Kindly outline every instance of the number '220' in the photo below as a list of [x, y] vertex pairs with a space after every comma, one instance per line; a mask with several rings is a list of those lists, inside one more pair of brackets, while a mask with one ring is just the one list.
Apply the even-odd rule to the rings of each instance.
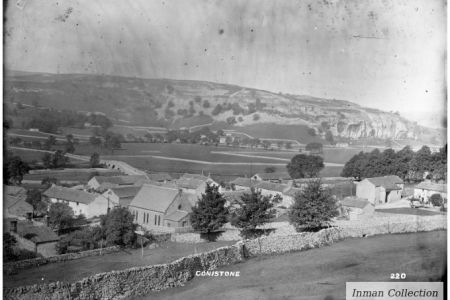
[[406, 274], [404, 273], [391, 273], [390, 275], [390, 279], [404, 279], [406, 278]]

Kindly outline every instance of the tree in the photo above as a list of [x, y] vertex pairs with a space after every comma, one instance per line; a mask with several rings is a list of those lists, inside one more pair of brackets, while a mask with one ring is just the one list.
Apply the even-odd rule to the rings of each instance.
[[442, 196], [440, 194], [434, 193], [436, 194], [432, 194], [430, 198], [430, 202], [431, 202], [433, 206], [437, 207], [442, 206], [444, 202]]
[[50, 135], [45, 142], [44, 146], [45, 146], [46, 149], [51, 149], [52, 146], [56, 144], [56, 138], [54, 136]]
[[271, 143], [269, 141], [265, 140], [261, 142], [263, 143], [262, 144], [265, 150], [266, 149], [267, 150], [271, 145]]
[[236, 227], [241, 229], [241, 235], [245, 238], [250, 238], [259, 236], [262, 232], [257, 230], [257, 227], [269, 222], [275, 215], [275, 209], [273, 209], [272, 196], [263, 196], [260, 190], [256, 190], [252, 187], [250, 193], [246, 193], [241, 196], [242, 205], [233, 212], [231, 219], [231, 224]]
[[289, 221], [295, 228], [297, 232], [304, 231], [315, 231], [329, 225], [331, 220], [338, 215], [338, 210], [336, 200], [331, 195], [328, 190], [322, 187], [321, 179], [314, 179], [316, 180], [311, 180], [303, 190], [295, 195], [294, 202], [289, 212]]
[[6, 233], [3, 233], [3, 257], [4, 261], [8, 261], [13, 260], [14, 256], [14, 247], [17, 243], [17, 241], [15, 237], [9, 233], [8, 232], [4, 232]]
[[65, 203], [51, 203], [48, 214], [49, 219], [49, 223], [52, 228], [56, 229], [60, 232], [64, 229], [72, 227], [74, 223], [74, 213], [71, 207], [70, 207]]
[[94, 168], [99, 166], [100, 164], [100, 157], [98, 153], [95, 152], [91, 155], [90, 160], [90, 164], [91, 168]]
[[330, 144], [334, 145], [335, 143], [332, 132], [329, 130], [327, 130], [326, 133], [325, 138]]
[[285, 144], [286, 149], [292, 149], [292, 142], [291, 141], [287, 141]]
[[114, 149], [122, 148], [121, 147], [121, 141], [120, 136], [111, 132], [107, 132], [105, 136], [105, 140], [104, 143], [105, 147], [111, 150], [112, 153]]
[[91, 136], [89, 139], [90, 144], [97, 147], [100, 146], [101, 146], [102, 141], [101, 140], [99, 137], [95, 136]]
[[48, 169], [52, 168], [52, 154], [48, 153], [45, 153], [42, 158], [42, 160], [44, 167]]
[[210, 104], [208, 100], [204, 100], [203, 103], [203, 108], [207, 109], [208, 108], [210, 107]]
[[259, 114], [255, 114], [254, 113], [253, 118], [254, 121], [258, 121], [260, 119], [260, 115]]
[[116, 207], [111, 210], [108, 214], [101, 217], [101, 225], [105, 235], [106, 240], [108, 244], [123, 246], [130, 246], [134, 244], [136, 240], [136, 224], [133, 223], [134, 217], [127, 208], [123, 207]]
[[37, 215], [44, 215], [47, 211], [47, 204], [43, 201], [42, 200], [42, 195], [40, 190], [36, 189], [32, 189], [27, 191], [27, 195], [26, 202], [27, 202], [33, 206], [34, 214]]
[[305, 149], [306, 151], [310, 151], [312, 153], [318, 154], [322, 154], [323, 152], [323, 144], [315, 142], [314, 142], [306, 145]]
[[25, 162], [18, 156], [7, 156], [6, 158], [5, 156], [4, 169], [4, 178], [6, 183], [17, 184], [15, 185], [20, 185], [23, 179], [24, 175], [28, 173], [30, 169], [29, 165]]
[[66, 142], [65, 152], [66, 151], [68, 153], [74, 153], [75, 151], [75, 149], [74, 144], [72, 140], [70, 140]]
[[214, 185], [207, 184], [205, 189], [205, 193], [202, 194], [197, 203], [192, 209], [192, 212], [190, 216], [190, 220], [193, 228], [203, 233], [210, 234], [216, 232], [227, 222], [227, 218], [229, 214], [228, 210], [225, 206], [226, 201], [222, 194], [219, 191], [219, 187]]
[[283, 146], [284, 144], [284, 142], [283, 141], [277, 141], [277, 145], [280, 150]]
[[307, 155], [302, 154], [298, 154], [292, 158], [290, 163], [287, 164], [287, 169], [290, 176], [294, 179], [298, 178], [317, 177], [319, 173], [324, 167], [323, 158], [319, 156]]
[[63, 151], [59, 150], [57, 150], [52, 156], [52, 167], [55, 168], [62, 168], [66, 166], [69, 161], [69, 158], [65, 156], [65, 154]]
[[265, 173], [274, 173], [276, 169], [275, 168], [274, 166], [269, 166], [271, 167], [266, 167], [264, 170]]
[[54, 177], [51, 177], [47, 176], [42, 179], [41, 184], [42, 185], [48, 189], [52, 184], [58, 184], [58, 179]]

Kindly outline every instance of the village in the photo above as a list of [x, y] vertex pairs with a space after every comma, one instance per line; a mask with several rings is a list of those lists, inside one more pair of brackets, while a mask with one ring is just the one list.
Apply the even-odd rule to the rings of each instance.
[[[219, 192], [226, 200], [225, 206], [231, 209], [238, 209], [243, 203], [241, 197], [255, 190], [272, 199], [275, 213], [271, 222], [288, 225], [287, 213], [294, 202], [296, 194], [300, 193], [315, 178], [292, 179], [288, 172], [258, 173], [249, 178], [239, 177], [225, 183], [219, 183], [206, 174], [183, 174], [178, 178], [173, 178], [169, 173], [150, 173], [139, 170], [123, 162], [115, 161], [105, 161], [105, 169], [91, 169], [98, 174], [110, 170], [116, 172], [111, 175], [94, 175], [86, 183], [69, 187], [60, 184], [50, 183], [42, 193], [38, 202], [45, 205], [37, 211], [27, 200], [27, 190], [20, 186], [4, 185], [5, 199], [4, 229], [18, 241], [16, 247], [25, 249], [39, 256], [47, 257], [61, 254], [58, 244], [63, 236], [72, 231], [88, 226], [100, 225], [100, 216], [106, 215], [116, 207], [125, 208], [131, 213], [134, 222], [137, 226], [135, 231], [139, 236], [149, 232], [154, 235], [173, 235], [172, 240], [184, 240], [183, 236], [198, 232], [192, 228], [190, 215], [205, 191], [207, 185], [217, 187]], [[419, 183], [405, 187], [404, 180], [394, 175], [362, 179], [358, 181], [350, 177], [326, 177], [320, 178], [321, 185], [330, 191], [333, 198], [337, 200], [339, 211], [336, 221], [349, 223], [360, 220], [376, 219], [376, 216], [393, 209], [417, 210], [432, 213], [441, 210], [445, 210], [447, 195], [445, 183], [439, 183], [426, 179]], [[72, 224], [72, 228], [54, 220], [50, 221], [50, 208], [58, 203], [66, 206], [73, 218], [83, 220], [79, 225]], [[38, 170], [30, 172], [46, 177], [45, 173], [52, 174], [72, 171], [68, 170]], [[63, 251], [77, 252], [85, 249], [75, 242]], [[237, 230], [227, 222], [221, 230]], [[240, 239], [240, 235], [235, 235], [230, 239]]]

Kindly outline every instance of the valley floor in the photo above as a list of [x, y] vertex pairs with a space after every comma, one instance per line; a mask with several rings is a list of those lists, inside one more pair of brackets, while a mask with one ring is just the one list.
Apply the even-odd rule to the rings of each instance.
[[446, 270], [446, 231], [437, 231], [408, 234], [385, 235], [361, 239], [351, 239], [339, 242], [331, 246], [277, 256], [252, 259], [244, 263], [220, 268], [221, 271], [240, 271], [240, 277], [198, 277], [189, 282], [183, 287], [175, 288], [132, 299], [136, 300], [153, 299], [194, 299], [198, 300], [207, 299], [224, 299], [235, 300], [250, 299], [282, 299], [331, 300], [345, 299], [345, 283], [349, 281], [390, 281], [390, 273], [407, 273], [406, 281], [440, 281]]

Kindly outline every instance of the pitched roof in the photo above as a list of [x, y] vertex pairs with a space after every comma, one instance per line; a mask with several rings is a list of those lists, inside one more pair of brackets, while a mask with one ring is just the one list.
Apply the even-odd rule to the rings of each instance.
[[257, 188], [273, 191], [282, 192], [288, 188], [288, 185], [284, 184], [282, 184], [274, 183], [270, 182], [263, 181], [254, 186]]
[[240, 190], [242, 191], [227, 191], [223, 193], [224, 198], [231, 204], [236, 204], [234, 203], [241, 204], [242, 202], [241, 198], [245, 193], [249, 193], [248, 191], [244, 191]]
[[288, 172], [274, 172], [270, 173], [258, 173], [253, 176], [253, 177], [258, 176], [263, 180], [280, 180], [291, 179], [291, 177]]
[[205, 181], [210, 179], [212, 179], [208, 177], [201, 174], [196, 174], [184, 173], [180, 178], [194, 179], [198, 179], [205, 180]]
[[447, 188], [446, 184], [440, 184], [438, 183], [426, 182], [425, 181], [420, 183], [414, 188], [427, 190], [445, 193], [447, 192]]
[[4, 186], [4, 207], [7, 214], [12, 215], [23, 216], [27, 214], [33, 212], [33, 206], [26, 202], [27, 194], [26, 190], [24, 188], [16, 186]]
[[291, 188], [286, 191], [283, 192], [283, 194], [289, 196], [294, 197], [295, 195], [303, 190], [302, 188], [291, 187]]
[[402, 184], [403, 180], [397, 176], [395, 175], [387, 175], [389, 176], [374, 177], [370, 178], [366, 178], [366, 179], [377, 187], [380, 186], [384, 187], [387, 190], [397, 190], [402, 189], [395, 184]]
[[41, 243], [57, 241], [60, 239], [49, 227], [42, 225], [39, 226], [29, 221], [19, 221], [17, 224], [17, 234], [23, 237], [36, 243]]
[[167, 181], [172, 180], [172, 177], [167, 173], [147, 173], [148, 179], [149, 179], [153, 181]]
[[50, 198], [54, 198], [67, 201], [73, 202], [77, 202], [85, 204], [89, 204], [95, 200], [96, 196], [97, 195], [78, 190], [59, 186], [53, 185], [42, 194]]
[[190, 212], [192, 207], [196, 205], [198, 201], [198, 196], [194, 194], [188, 193], [182, 193], [181, 196], [181, 201], [183, 202], [185, 202], [189, 205], [183, 205], [183, 207], [190, 207], [187, 209], [186, 210]]
[[148, 184], [144, 184], [140, 190], [133, 199], [130, 204], [130, 206], [139, 207], [141, 208], [165, 213], [171, 204], [179, 194], [179, 190], [177, 189], [154, 185]]
[[346, 197], [340, 202], [343, 206], [360, 208], [362, 209], [368, 205], [372, 205], [367, 199], [361, 198], [354, 196], [348, 196], [350, 197]]
[[232, 184], [247, 187], [253, 187], [259, 183], [259, 181], [255, 181], [254, 179], [248, 178], [239, 177], [230, 182], [230, 184]]
[[129, 175], [125, 176], [97, 176], [93, 177], [97, 180], [98, 184], [107, 183], [119, 185], [138, 185], [142, 183], [142, 182], [146, 180], [146, 176], [144, 175]]
[[196, 189], [202, 186], [202, 185], [206, 183], [206, 180], [202, 179], [194, 178], [186, 178], [182, 177], [176, 181], [176, 183], [179, 187], [189, 189]]
[[[353, 178], [343, 177], [323, 177], [321, 178], [320, 179], [322, 184], [335, 184], [348, 182], [352, 182], [353, 180]], [[294, 179], [295, 183], [300, 184], [304, 184], [308, 183], [312, 180], [318, 179], [320, 178], [301, 178], [299, 179]]]
[[116, 187], [109, 189], [120, 198], [125, 198], [134, 197], [139, 191], [142, 187], [138, 186], [125, 186], [121, 187]]
[[189, 213], [186, 211], [181, 210], [177, 210], [172, 213], [164, 217], [165, 220], [177, 221], [177, 222], [181, 220], [187, 216], [188, 216]]

